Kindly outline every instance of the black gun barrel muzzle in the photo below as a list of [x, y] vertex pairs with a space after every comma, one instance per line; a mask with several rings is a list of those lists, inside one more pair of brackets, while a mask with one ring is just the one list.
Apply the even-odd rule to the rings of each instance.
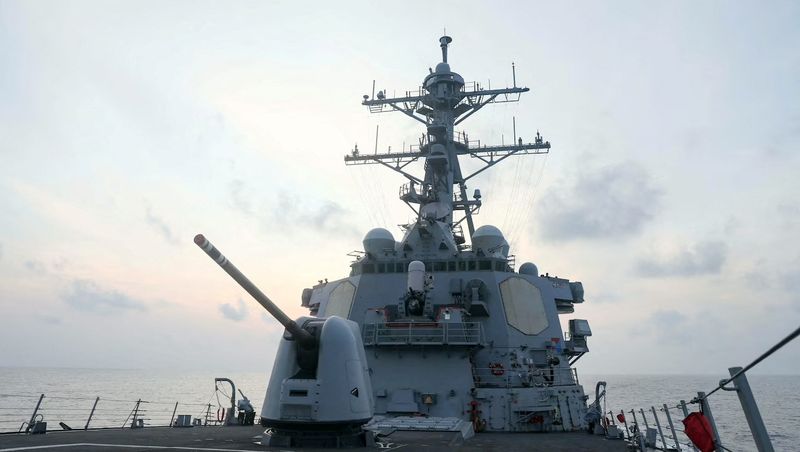
[[299, 326], [295, 321], [291, 319], [279, 308], [257, 287], [231, 262], [208, 240], [201, 233], [194, 237], [194, 242], [213, 260], [260, 304], [275, 318], [283, 325], [286, 329], [301, 345], [308, 346], [313, 345], [316, 341], [314, 337], [310, 333]]

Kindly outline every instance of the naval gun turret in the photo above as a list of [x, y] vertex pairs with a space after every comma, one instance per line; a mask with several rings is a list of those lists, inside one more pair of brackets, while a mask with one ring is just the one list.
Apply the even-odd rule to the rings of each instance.
[[360, 331], [355, 322], [334, 315], [326, 318], [301, 317], [295, 321], [291, 319], [279, 308], [202, 235], [198, 234], [193, 241], [276, 319], [286, 328], [280, 342], [261, 413], [261, 425], [268, 428], [263, 441], [265, 445], [284, 447], [308, 446], [332, 447], [365, 445], [368, 437], [361, 427], [373, 417], [373, 393]]

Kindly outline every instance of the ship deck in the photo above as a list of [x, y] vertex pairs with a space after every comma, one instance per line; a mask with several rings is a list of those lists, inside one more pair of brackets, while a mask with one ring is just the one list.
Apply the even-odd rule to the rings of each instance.
[[[270, 448], [260, 445], [263, 428], [257, 427], [205, 427], [185, 428], [151, 427], [140, 429], [113, 429], [54, 431], [42, 435], [0, 434], [0, 452], [23, 451], [117, 451], [187, 450], [204, 451], [231, 451], [298, 450], [298, 448]], [[397, 431], [380, 439], [379, 448], [383, 450], [401, 449], [412, 450], [423, 449], [432, 451], [456, 448], [465, 451], [499, 451], [518, 450], [541, 451], [578, 451], [621, 452], [626, 450], [625, 442], [581, 433], [556, 433], [536, 434], [514, 433], [482, 433], [462, 442], [458, 433], [448, 432], [421, 432]], [[314, 449], [299, 449], [307, 452]]]

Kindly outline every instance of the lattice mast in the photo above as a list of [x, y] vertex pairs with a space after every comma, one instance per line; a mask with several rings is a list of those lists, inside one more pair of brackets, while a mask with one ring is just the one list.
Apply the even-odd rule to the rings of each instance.
[[[443, 60], [425, 78], [421, 87], [415, 92], [407, 91], [404, 97], [390, 98], [382, 91], [372, 95], [365, 95], [362, 104], [368, 107], [371, 113], [398, 111], [426, 125], [426, 133], [420, 138], [419, 143], [399, 152], [378, 153], [376, 144], [375, 154], [360, 154], [357, 145], [345, 159], [346, 165], [381, 164], [403, 175], [410, 181], [400, 188], [400, 198], [418, 215], [418, 221], [425, 220], [441, 222], [448, 226], [457, 243], [464, 243], [464, 238], [460, 231], [460, 223], [466, 220], [471, 241], [475, 229], [472, 216], [477, 213], [481, 205], [481, 193], [476, 189], [471, 200], [467, 194], [467, 181], [492, 166], [513, 155], [543, 154], [549, 152], [550, 144], [537, 133], [534, 142], [525, 143], [515, 135], [513, 145], [481, 145], [480, 141], [470, 141], [466, 133], [455, 133], [454, 128], [486, 105], [492, 103], [517, 102], [523, 93], [530, 90], [526, 87], [517, 87], [515, 73], [513, 75], [514, 86], [501, 89], [485, 89], [475, 82], [466, 84], [460, 75], [452, 71], [448, 63], [448, 46], [452, 41], [451, 37], [443, 36], [439, 39]], [[484, 162], [481, 168], [468, 175], [463, 175], [458, 156], [468, 155]], [[405, 167], [421, 158], [425, 158], [425, 173], [422, 179], [409, 173]], [[454, 211], [464, 212], [459, 220], [453, 218]]]

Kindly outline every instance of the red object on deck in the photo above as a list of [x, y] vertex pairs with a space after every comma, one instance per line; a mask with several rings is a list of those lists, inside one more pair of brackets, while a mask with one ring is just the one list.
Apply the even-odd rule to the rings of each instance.
[[624, 414], [621, 413], [616, 415], [617, 418], [620, 423], [625, 423], [625, 419]]
[[685, 433], [697, 448], [702, 452], [714, 452], [715, 448], [714, 441], [714, 436], [708, 419], [701, 412], [693, 412], [682, 421], [685, 427]]

